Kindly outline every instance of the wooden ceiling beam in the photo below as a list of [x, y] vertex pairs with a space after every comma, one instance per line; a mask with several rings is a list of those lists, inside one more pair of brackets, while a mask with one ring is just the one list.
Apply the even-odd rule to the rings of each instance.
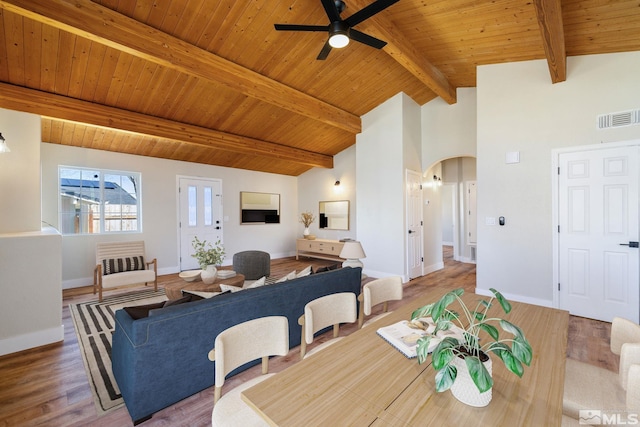
[[88, 0], [0, 0], [0, 7], [17, 14], [125, 52], [154, 63], [186, 74], [218, 83], [256, 99], [349, 132], [356, 134], [361, 132], [361, 121], [360, 117], [262, 75], [144, 24]]
[[58, 119], [116, 129], [208, 147], [212, 149], [252, 155], [257, 155], [285, 160], [300, 164], [323, 168], [333, 168], [333, 158], [330, 156], [260, 140], [240, 136], [124, 110], [4, 83], [0, 83], [0, 108], [3, 108], [35, 114]]
[[[375, 36], [387, 42], [387, 45], [382, 49], [403, 67], [449, 104], [455, 104], [457, 100], [456, 88], [452, 86], [444, 74], [435, 66], [426, 59], [422, 53], [418, 52], [398, 28], [390, 21], [382, 17], [383, 14], [378, 14], [366, 20], [363, 24], [375, 31]], [[366, 2], [362, 0], [351, 0], [350, 4], [355, 10], [359, 10], [367, 6], [371, 2]]]
[[556, 83], [566, 81], [566, 51], [563, 22], [561, 8], [561, 0], [534, 0], [534, 4], [539, 26], [541, 33], [546, 57], [551, 77], [552, 83]]

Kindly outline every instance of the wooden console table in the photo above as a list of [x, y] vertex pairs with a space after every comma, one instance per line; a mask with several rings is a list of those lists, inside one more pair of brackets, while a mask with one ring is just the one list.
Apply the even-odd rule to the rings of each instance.
[[297, 239], [296, 246], [296, 260], [298, 260], [300, 256], [339, 261], [345, 261], [339, 255], [345, 243], [336, 240], [320, 239], [311, 240], [302, 238], [303, 239]]

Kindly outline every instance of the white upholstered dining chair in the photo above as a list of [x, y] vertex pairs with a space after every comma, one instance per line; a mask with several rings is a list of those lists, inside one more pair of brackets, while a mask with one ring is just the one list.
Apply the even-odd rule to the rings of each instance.
[[[317, 352], [340, 340], [339, 333], [339, 327], [340, 323], [354, 323], [357, 319], [357, 306], [355, 294], [350, 292], [343, 292], [324, 296], [311, 301], [305, 305], [304, 314], [297, 320], [301, 327], [301, 359]], [[306, 346], [314, 341], [314, 333], [333, 325], [333, 338], [316, 347], [307, 354]]]
[[[245, 390], [275, 374], [268, 374], [268, 362], [269, 356], [278, 355], [282, 356], [287, 355], [289, 348], [288, 318], [282, 316], [269, 316], [252, 320], [230, 327], [219, 334], [215, 340], [214, 349], [210, 351], [208, 356], [211, 361], [215, 361], [215, 378], [214, 407], [212, 413], [212, 426], [267, 426], [267, 422], [255, 411], [242, 401], [240, 393]], [[262, 374], [263, 374], [234, 388], [223, 396], [221, 392], [227, 374], [241, 365], [262, 358]]]
[[600, 410], [640, 412], [640, 326], [626, 319], [620, 318], [614, 318], [612, 322], [610, 348], [613, 353], [620, 356], [619, 371], [615, 372], [571, 359], [566, 359], [565, 370], [565, 383], [563, 401], [563, 416], [579, 420], [581, 410]]
[[[358, 297], [360, 304], [359, 316], [358, 323], [360, 328], [369, 324], [388, 314], [388, 301], [403, 299], [403, 289], [401, 276], [393, 276], [374, 280], [364, 285], [362, 292]], [[364, 316], [371, 316], [373, 306], [383, 303], [382, 313], [364, 322]]]

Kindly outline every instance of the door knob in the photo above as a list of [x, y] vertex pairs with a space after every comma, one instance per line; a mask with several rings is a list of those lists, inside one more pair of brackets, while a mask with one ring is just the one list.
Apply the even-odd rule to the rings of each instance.
[[628, 243], [622, 243], [619, 245], [624, 246], [628, 246], [632, 248], [639, 248], [640, 244], [638, 241], [631, 241]]
[[408, 230], [408, 233], [411, 234], [414, 232], [412, 230]]

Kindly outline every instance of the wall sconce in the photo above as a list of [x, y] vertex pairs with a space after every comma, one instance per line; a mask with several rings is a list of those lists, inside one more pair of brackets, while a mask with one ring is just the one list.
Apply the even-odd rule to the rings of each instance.
[[336, 180], [334, 185], [337, 187], [338, 186], [340, 186], [340, 181], [338, 180]]
[[7, 153], [11, 151], [7, 145], [6, 142], [5, 138], [3, 137], [1, 133], [0, 134], [0, 153]]
[[434, 185], [435, 186], [441, 186], [442, 184], [442, 182], [441, 177], [436, 176], [438, 175], [433, 175]]
[[334, 184], [334, 192], [336, 193], [340, 193], [341, 191], [341, 184], [339, 180], [336, 180]]

